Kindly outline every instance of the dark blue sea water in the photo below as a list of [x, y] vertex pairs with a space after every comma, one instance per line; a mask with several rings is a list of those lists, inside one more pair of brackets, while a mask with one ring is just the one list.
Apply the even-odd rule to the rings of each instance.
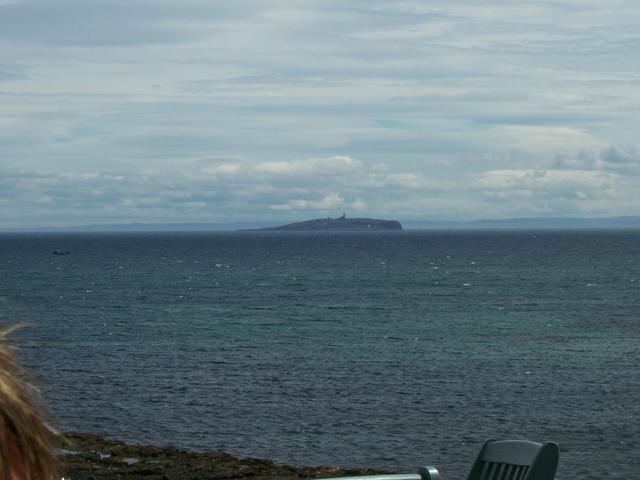
[[[450, 478], [463, 477], [484, 439], [520, 438], [558, 441], [561, 446], [560, 478], [640, 478], [640, 231], [463, 232], [379, 234], [192, 233], [188, 234], [7, 234], [0, 236], [0, 323], [29, 322], [32, 326], [18, 335], [26, 363], [47, 381], [45, 394], [59, 429], [96, 432], [137, 443], [177, 446], [197, 450], [216, 449], [303, 465], [375, 466], [402, 470], [433, 462]], [[52, 255], [57, 248], [71, 251], [69, 255]]]

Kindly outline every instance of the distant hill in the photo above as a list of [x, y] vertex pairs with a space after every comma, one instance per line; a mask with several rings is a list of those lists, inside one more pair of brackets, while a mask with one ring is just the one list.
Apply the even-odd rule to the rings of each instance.
[[277, 231], [316, 232], [329, 231], [333, 232], [337, 231], [360, 232], [385, 231], [402, 231], [402, 225], [397, 220], [384, 220], [368, 218], [347, 218], [344, 214], [341, 218], [324, 218], [298, 222], [272, 227], [267, 227], [253, 230], [256, 231]]

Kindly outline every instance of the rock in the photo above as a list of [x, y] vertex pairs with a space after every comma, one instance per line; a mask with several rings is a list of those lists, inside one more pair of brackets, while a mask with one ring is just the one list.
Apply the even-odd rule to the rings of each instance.
[[[65, 452], [61, 456], [61, 475], [67, 479], [76, 480], [87, 480], [91, 475], [97, 480], [198, 480], [231, 479], [280, 480], [352, 475], [362, 475], [389, 472], [367, 469], [342, 469], [334, 467], [300, 467], [276, 464], [268, 460], [251, 458], [240, 458], [221, 451], [214, 451], [201, 453], [186, 451], [170, 447], [137, 446], [129, 445], [117, 440], [107, 439], [94, 434], [70, 432], [64, 434], [60, 439], [59, 447]], [[131, 464], [130, 459], [139, 460]]]

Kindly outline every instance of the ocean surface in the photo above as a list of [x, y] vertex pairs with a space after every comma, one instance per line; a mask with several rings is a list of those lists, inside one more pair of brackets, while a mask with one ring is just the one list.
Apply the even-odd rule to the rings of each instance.
[[[640, 231], [411, 231], [402, 233], [360, 234], [228, 233], [0, 234], [0, 324], [27, 322], [32, 326], [16, 334], [24, 361], [42, 377], [55, 425], [60, 429], [94, 432], [140, 444], [172, 445], [193, 450], [222, 449], [237, 454], [302, 465], [363, 466], [407, 470], [429, 463], [437, 465], [447, 478], [464, 478], [477, 451], [486, 439], [521, 438], [558, 441], [562, 449], [558, 478], [640, 478]], [[69, 250], [69, 255], [53, 255], [55, 249]]]

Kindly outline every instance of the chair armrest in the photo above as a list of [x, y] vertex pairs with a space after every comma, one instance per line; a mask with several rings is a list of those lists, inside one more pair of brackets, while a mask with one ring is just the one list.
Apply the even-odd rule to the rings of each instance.
[[404, 474], [382, 474], [358, 476], [340, 477], [336, 477], [317, 479], [315, 480], [439, 480], [440, 478], [438, 470], [432, 466], [426, 466], [420, 468], [417, 473], [411, 474], [408, 473]]
[[418, 473], [422, 480], [440, 480], [440, 475], [437, 469], [433, 466], [427, 465], [427, 466], [418, 468]]
[[415, 473], [402, 473], [400, 474], [381, 474], [358, 476], [339, 477], [323, 478], [314, 480], [422, 480], [421, 474]]

